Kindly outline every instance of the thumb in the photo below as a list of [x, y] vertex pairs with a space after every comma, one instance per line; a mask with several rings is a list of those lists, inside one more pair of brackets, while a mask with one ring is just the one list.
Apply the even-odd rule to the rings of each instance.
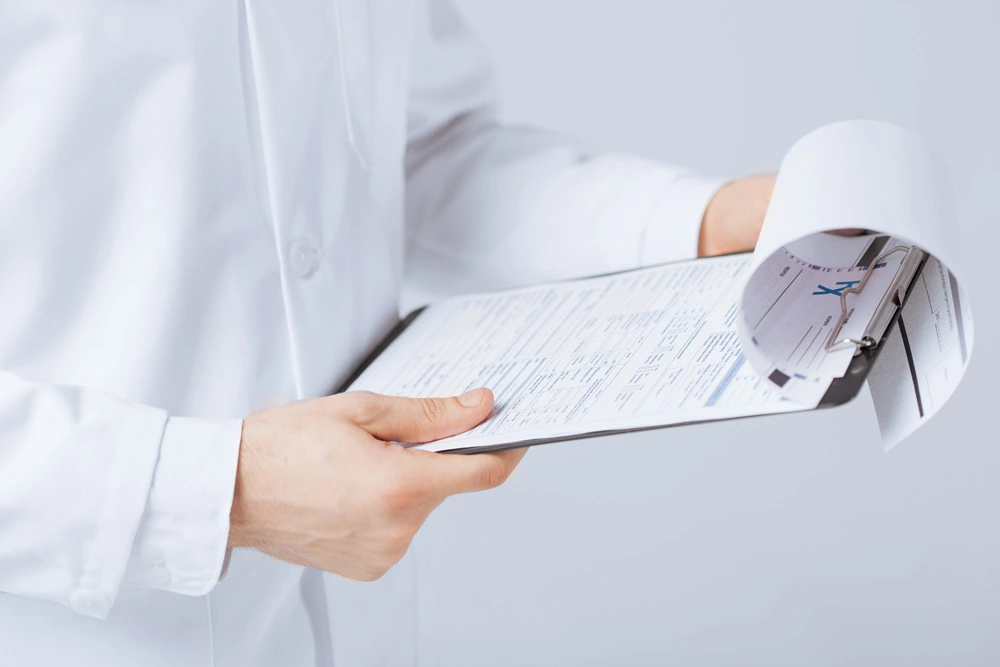
[[480, 424], [490, 415], [493, 405], [493, 394], [489, 389], [479, 388], [465, 393], [458, 397], [440, 398], [412, 398], [389, 396], [362, 392], [343, 394], [345, 398], [350, 397], [354, 405], [348, 408], [353, 417], [352, 421], [375, 437], [385, 441], [394, 441], [406, 443], [424, 443], [463, 433]]

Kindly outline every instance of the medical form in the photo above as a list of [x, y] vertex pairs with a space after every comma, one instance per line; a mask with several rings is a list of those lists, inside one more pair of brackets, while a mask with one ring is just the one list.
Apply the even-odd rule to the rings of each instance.
[[486, 446], [521, 440], [558, 437], [577, 433], [726, 418], [815, 407], [784, 401], [745, 363], [735, 325], [743, 277], [749, 265], [749, 254], [668, 265], [615, 275], [506, 292], [462, 297], [430, 307], [361, 377], [354, 388], [415, 397], [458, 395], [474, 387], [488, 386], [495, 394], [494, 415], [469, 433], [425, 446], [430, 449]]
[[[948, 257], [947, 228], [940, 182], [927, 183], [927, 173], [937, 169], [917, 138], [896, 127], [877, 123], [844, 123], [821, 129], [799, 142], [784, 160], [756, 252], [684, 261], [614, 274], [498, 292], [466, 295], [435, 303], [420, 312], [362, 371], [349, 388], [413, 397], [452, 396], [484, 385], [495, 393], [494, 413], [468, 433], [417, 446], [426, 450], [471, 452], [648, 428], [806, 410], [850, 400], [873, 364], [877, 366], [873, 395], [885, 443], [891, 447], [926, 420], [953, 392], [966, 368], [972, 343], [972, 317], [956, 277], [937, 253]], [[909, 217], [873, 218], [904, 207]], [[862, 227], [880, 232], [834, 233], [844, 227]], [[881, 364], [872, 351], [884, 340]], [[818, 169], [830, 172], [826, 180], [813, 177]], [[919, 303], [906, 299], [916, 289]]]

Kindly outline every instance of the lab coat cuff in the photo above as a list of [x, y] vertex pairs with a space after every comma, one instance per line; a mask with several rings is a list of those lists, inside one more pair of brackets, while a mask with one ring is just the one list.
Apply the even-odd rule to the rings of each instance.
[[644, 230], [640, 253], [640, 265], [645, 266], [697, 257], [701, 226], [705, 210], [712, 197], [727, 180], [707, 177], [691, 173], [678, 175], [671, 185], [664, 190], [651, 215]]
[[192, 596], [208, 594], [221, 578], [228, 556], [229, 517], [233, 498], [242, 427], [242, 420], [212, 420], [172, 417], [167, 421], [146, 509], [137, 534], [124, 584], [159, 589]]
[[[114, 603], [127, 568], [130, 551], [141, 520], [141, 509], [147, 497], [154, 472], [158, 445], [161, 441], [167, 416], [164, 411], [140, 405], [132, 405], [121, 423], [123, 427], [111, 457], [109, 471], [104, 486], [100, 515], [94, 537], [88, 541], [84, 549], [84, 565], [79, 579], [68, 599], [68, 606], [78, 613], [101, 619], [106, 618]], [[98, 404], [109, 405], [107, 398], [91, 393], [93, 408]], [[82, 475], [90, 474], [92, 470], [81, 470]]]

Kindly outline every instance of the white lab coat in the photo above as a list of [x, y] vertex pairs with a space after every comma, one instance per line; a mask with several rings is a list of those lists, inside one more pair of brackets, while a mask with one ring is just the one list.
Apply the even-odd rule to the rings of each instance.
[[395, 321], [403, 276], [426, 288], [456, 291], [602, 272], [694, 255], [702, 209], [719, 182], [638, 158], [588, 155], [561, 137], [533, 130], [500, 127], [495, 121], [494, 90], [485, 53], [445, 2], [433, 0], [105, 0], [5, 2], [0, 15], [0, 555], [0, 663], [7, 665], [310, 665], [411, 664], [415, 658], [415, 583], [409, 558], [374, 585], [349, 582], [246, 552], [237, 552], [220, 584], [242, 417], [257, 406], [330, 393]]

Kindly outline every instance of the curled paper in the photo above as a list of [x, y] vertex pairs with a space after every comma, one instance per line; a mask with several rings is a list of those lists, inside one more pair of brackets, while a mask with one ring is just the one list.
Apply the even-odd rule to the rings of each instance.
[[[954, 208], [943, 159], [916, 134], [890, 124], [871, 121], [851, 121], [826, 126], [800, 139], [783, 160], [744, 291], [738, 328], [744, 354], [757, 373], [791, 401], [816, 406], [833, 379], [843, 377], [860, 346], [882, 346], [868, 380], [886, 449], [895, 445], [921, 425], [948, 400], [964, 374], [972, 350], [973, 328], [970, 302], [954, 270], [959, 263]], [[888, 311], [894, 316], [887, 329], [871, 336], [871, 327]], [[907, 297], [901, 309], [892, 299]]]

